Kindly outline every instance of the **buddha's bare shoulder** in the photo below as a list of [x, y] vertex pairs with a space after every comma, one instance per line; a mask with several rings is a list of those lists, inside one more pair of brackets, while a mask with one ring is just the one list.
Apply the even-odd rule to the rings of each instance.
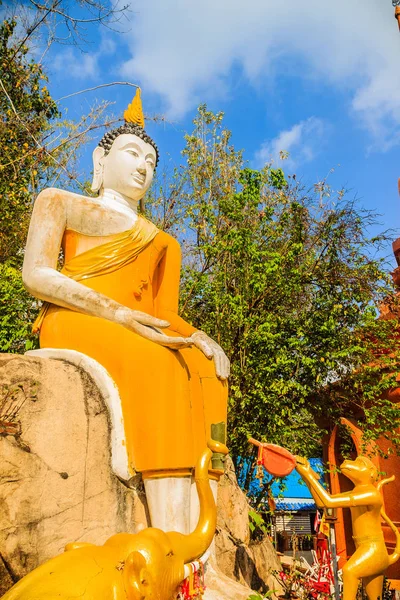
[[73, 192], [56, 188], [47, 188], [38, 195], [35, 204], [35, 210], [40, 214], [45, 212], [48, 215], [54, 215], [54, 218], [57, 222], [62, 220], [66, 229], [70, 229], [85, 235], [101, 237], [120, 233], [132, 227], [132, 219], [124, 213], [111, 209], [98, 198], [89, 197]]
[[62, 203], [67, 204], [71, 203], [75, 205], [80, 204], [90, 206], [94, 204], [98, 205], [99, 203], [97, 199], [92, 197], [86, 196], [70, 191], [58, 188], [53, 187], [49, 187], [42, 190], [38, 195], [36, 199], [35, 203], [40, 203], [46, 201], [57, 203]]

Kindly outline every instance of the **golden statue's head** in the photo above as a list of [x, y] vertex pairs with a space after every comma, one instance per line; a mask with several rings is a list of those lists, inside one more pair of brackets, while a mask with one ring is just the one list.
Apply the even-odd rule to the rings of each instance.
[[144, 120], [140, 95], [139, 87], [132, 102], [124, 113], [125, 124], [106, 133], [100, 141], [93, 153], [93, 162], [94, 172], [92, 186], [92, 190], [101, 193], [103, 189], [110, 189], [118, 192], [134, 200], [140, 200], [150, 186], [159, 157], [157, 146], [150, 136], [144, 131]]
[[184, 563], [182, 557], [176, 554], [173, 550], [167, 534], [159, 530], [147, 529], [137, 535], [130, 545], [130, 552], [125, 562], [123, 573], [124, 586], [129, 600], [153, 600], [172, 599], [176, 597], [177, 588], [184, 578]]
[[375, 483], [378, 479], [378, 471], [377, 469], [370, 459], [364, 456], [359, 456], [354, 460], [346, 460], [340, 465], [340, 469], [343, 474], [355, 484], [364, 484]]

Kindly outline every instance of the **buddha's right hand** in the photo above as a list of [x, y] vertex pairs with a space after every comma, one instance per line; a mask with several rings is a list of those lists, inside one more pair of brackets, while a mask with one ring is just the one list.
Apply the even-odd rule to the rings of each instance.
[[189, 338], [177, 337], [172, 337], [168, 336], [158, 329], [166, 328], [170, 325], [167, 321], [159, 319], [140, 311], [133, 310], [124, 307], [116, 311], [116, 321], [128, 329], [143, 337], [163, 346], [178, 350], [193, 345], [193, 341]]
[[117, 322], [125, 327], [130, 328], [130, 323], [138, 323], [142, 325], [159, 328], [166, 328], [170, 326], [170, 323], [167, 321], [159, 319], [141, 311], [132, 310], [126, 307], [122, 307], [117, 310], [115, 314]]

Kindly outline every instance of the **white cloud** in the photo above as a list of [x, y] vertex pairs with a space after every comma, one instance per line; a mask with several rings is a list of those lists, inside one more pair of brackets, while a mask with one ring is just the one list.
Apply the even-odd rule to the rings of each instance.
[[84, 53], [69, 48], [61, 52], [57, 53], [52, 62], [51, 66], [52, 70], [60, 73], [65, 77], [67, 73], [69, 78], [78, 79], [94, 79], [98, 73], [98, 57], [97, 53], [92, 54]]
[[304, 0], [300, 3], [278, 0], [255, 0], [245, 3], [241, 0], [150, 0], [139, 7], [132, 1], [132, 30], [125, 36], [130, 54], [122, 66], [123, 75], [133, 81], [140, 81], [145, 90], [162, 95], [167, 113], [174, 116], [182, 115], [202, 100], [209, 100], [229, 90], [228, 75], [233, 66], [239, 66], [250, 83], [261, 87], [283, 69], [290, 72], [294, 63], [305, 65], [301, 73], [294, 71], [295, 75], [335, 86], [350, 93], [350, 110], [376, 136], [391, 135], [388, 124], [400, 125], [400, 40], [390, 0], [336, 0], [332, 2], [317, 0]]
[[79, 49], [70, 47], [58, 53], [52, 58], [51, 65], [52, 70], [59, 73], [64, 77], [81, 80], [87, 79], [94, 80], [101, 74], [101, 61], [104, 56], [113, 55], [116, 51], [117, 47], [113, 39], [103, 36], [96, 52], [91, 53], [87, 52], [83, 52]]
[[291, 129], [285, 130], [279, 133], [273, 140], [264, 142], [259, 150], [255, 155], [255, 162], [257, 167], [261, 167], [272, 160], [276, 166], [280, 166], [281, 162], [280, 155], [281, 151], [288, 152], [289, 156], [285, 161], [285, 169], [289, 168], [292, 171], [302, 164], [312, 161], [315, 156], [317, 148], [321, 146], [322, 139], [326, 132], [327, 128], [325, 124], [322, 120], [315, 117], [311, 117], [294, 125]]

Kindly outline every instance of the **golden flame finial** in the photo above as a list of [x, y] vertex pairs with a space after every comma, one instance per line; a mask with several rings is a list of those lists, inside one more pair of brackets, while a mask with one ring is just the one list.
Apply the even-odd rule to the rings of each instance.
[[139, 87], [138, 87], [135, 95], [132, 101], [124, 112], [124, 118], [125, 122], [129, 123], [133, 123], [138, 125], [143, 128], [145, 125], [143, 112], [141, 98], [141, 91]]
[[397, 19], [399, 27], [399, 31], [400, 29], [400, 7], [398, 4], [395, 8], [395, 18]]

